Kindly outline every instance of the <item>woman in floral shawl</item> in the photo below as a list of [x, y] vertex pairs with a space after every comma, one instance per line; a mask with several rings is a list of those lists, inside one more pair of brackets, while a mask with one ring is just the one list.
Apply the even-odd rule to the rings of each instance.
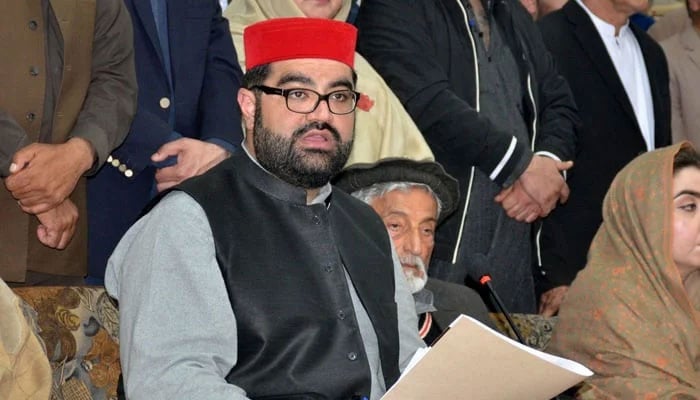
[[560, 317], [548, 350], [584, 364], [594, 371], [595, 375], [585, 382], [576, 395], [583, 399], [700, 399], [700, 299], [697, 295], [700, 284], [700, 158], [688, 144], [684, 143], [645, 154], [637, 158], [620, 172], [610, 187], [603, 206], [603, 222], [590, 248], [587, 266], [576, 278], [560, 310]]

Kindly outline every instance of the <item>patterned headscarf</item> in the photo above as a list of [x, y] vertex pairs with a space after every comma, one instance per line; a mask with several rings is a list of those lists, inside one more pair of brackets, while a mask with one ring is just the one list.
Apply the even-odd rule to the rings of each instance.
[[700, 398], [700, 319], [687, 294], [672, 256], [671, 246], [673, 201], [673, 161], [679, 150], [689, 144], [685, 143], [644, 154], [634, 160], [617, 175], [606, 196], [603, 207], [603, 222], [592, 243], [586, 268], [581, 271], [573, 283], [560, 310], [560, 317], [548, 350], [586, 365], [595, 373], [578, 392], [579, 399], [633, 399]]

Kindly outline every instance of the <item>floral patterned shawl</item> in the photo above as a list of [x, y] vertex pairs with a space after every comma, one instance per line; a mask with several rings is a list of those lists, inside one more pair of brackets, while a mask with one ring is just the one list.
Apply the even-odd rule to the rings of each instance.
[[560, 310], [560, 317], [548, 350], [586, 365], [596, 373], [578, 391], [578, 397], [584, 399], [700, 399], [700, 319], [687, 294], [671, 254], [673, 159], [684, 143], [644, 154], [634, 160], [617, 175], [606, 196], [603, 207], [603, 222], [592, 243], [586, 268], [580, 272], [572, 285]]

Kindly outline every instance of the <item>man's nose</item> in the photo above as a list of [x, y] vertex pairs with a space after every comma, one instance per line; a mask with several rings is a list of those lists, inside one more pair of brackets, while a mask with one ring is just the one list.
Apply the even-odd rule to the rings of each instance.
[[320, 100], [316, 108], [312, 112], [307, 114], [307, 119], [311, 120], [322, 121], [326, 121], [330, 120], [333, 114], [330, 111], [329, 102], [328, 104], [328, 99]]
[[404, 243], [405, 250], [412, 254], [417, 256], [421, 254], [422, 247], [422, 243], [419, 230], [412, 230], [408, 232], [408, 235]]

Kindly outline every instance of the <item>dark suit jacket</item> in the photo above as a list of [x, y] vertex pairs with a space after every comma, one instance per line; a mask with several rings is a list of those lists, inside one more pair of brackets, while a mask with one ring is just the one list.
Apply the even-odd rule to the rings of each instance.
[[[560, 73], [568, 80], [578, 107], [583, 125], [579, 133], [575, 165], [567, 176], [571, 192], [568, 203], [558, 207], [544, 221], [541, 237], [542, 267], [551, 286], [571, 283], [578, 271], [585, 266], [588, 249], [602, 219], [601, 209], [603, 199], [614, 177], [628, 162], [646, 150], [646, 145], [629, 100], [603, 42], [585, 10], [575, 1], [569, 1], [563, 8], [544, 17], [539, 23], [545, 43], [557, 61]], [[661, 47], [643, 31], [632, 23], [631, 28], [642, 51], [649, 79], [655, 120], [655, 144], [657, 148], [670, 144], [671, 130], [668, 68]]]
[[459, 315], [464, 314], [476, 319], [490, 327], [495, 328], [495, 325], [489, 316], [489, 312], [480, 295], [473, 289], [463, 285], [459, 285], [451, 282], [442, 281], [432, 278], [428, 278], [425, 288], [433, 293], [434, 299], [434, 305], [437, 311], [433, 312], [433, 318], [441, 328], [446, 329]]
[[30, 142], [25, 132], [19, 124], [14, 119], [10, 114], [3, 110], [0, 110], [0, 135], [2, 136], [2, 140], [0, 140], [0, 178], [6, 178], [9, 174], [9, 168], [13, 157], [16, 152], [23, 147], [27, 146]]
[[150, 0], [125, 0], [133, 22], [136, 69], [139, 88], [138, 109], [126, 141], [112, 153], [113, 157], [134, 173], [130, 178], [108, 163], [88, 183], [89, 230], [90, 234], [89, 253], [90, 276], [102, 277], [108, 258], [118, 241], [151, 198], [154, 182], [155, 167], [151, 165], [150, 156], [162, 145], [176, 138], [175, 131], [183, 136], [237, 147], [242, 139], [240, 112], [236, 99], [242, 76], [233, 45], [227, 20], [222, 17], [218, 0], [169, 0], [167, 13], [170, 56], [173, 83], [175, 104], [175, 117], [174, 128], [169, 125], [169, 103], [172, 98]]

